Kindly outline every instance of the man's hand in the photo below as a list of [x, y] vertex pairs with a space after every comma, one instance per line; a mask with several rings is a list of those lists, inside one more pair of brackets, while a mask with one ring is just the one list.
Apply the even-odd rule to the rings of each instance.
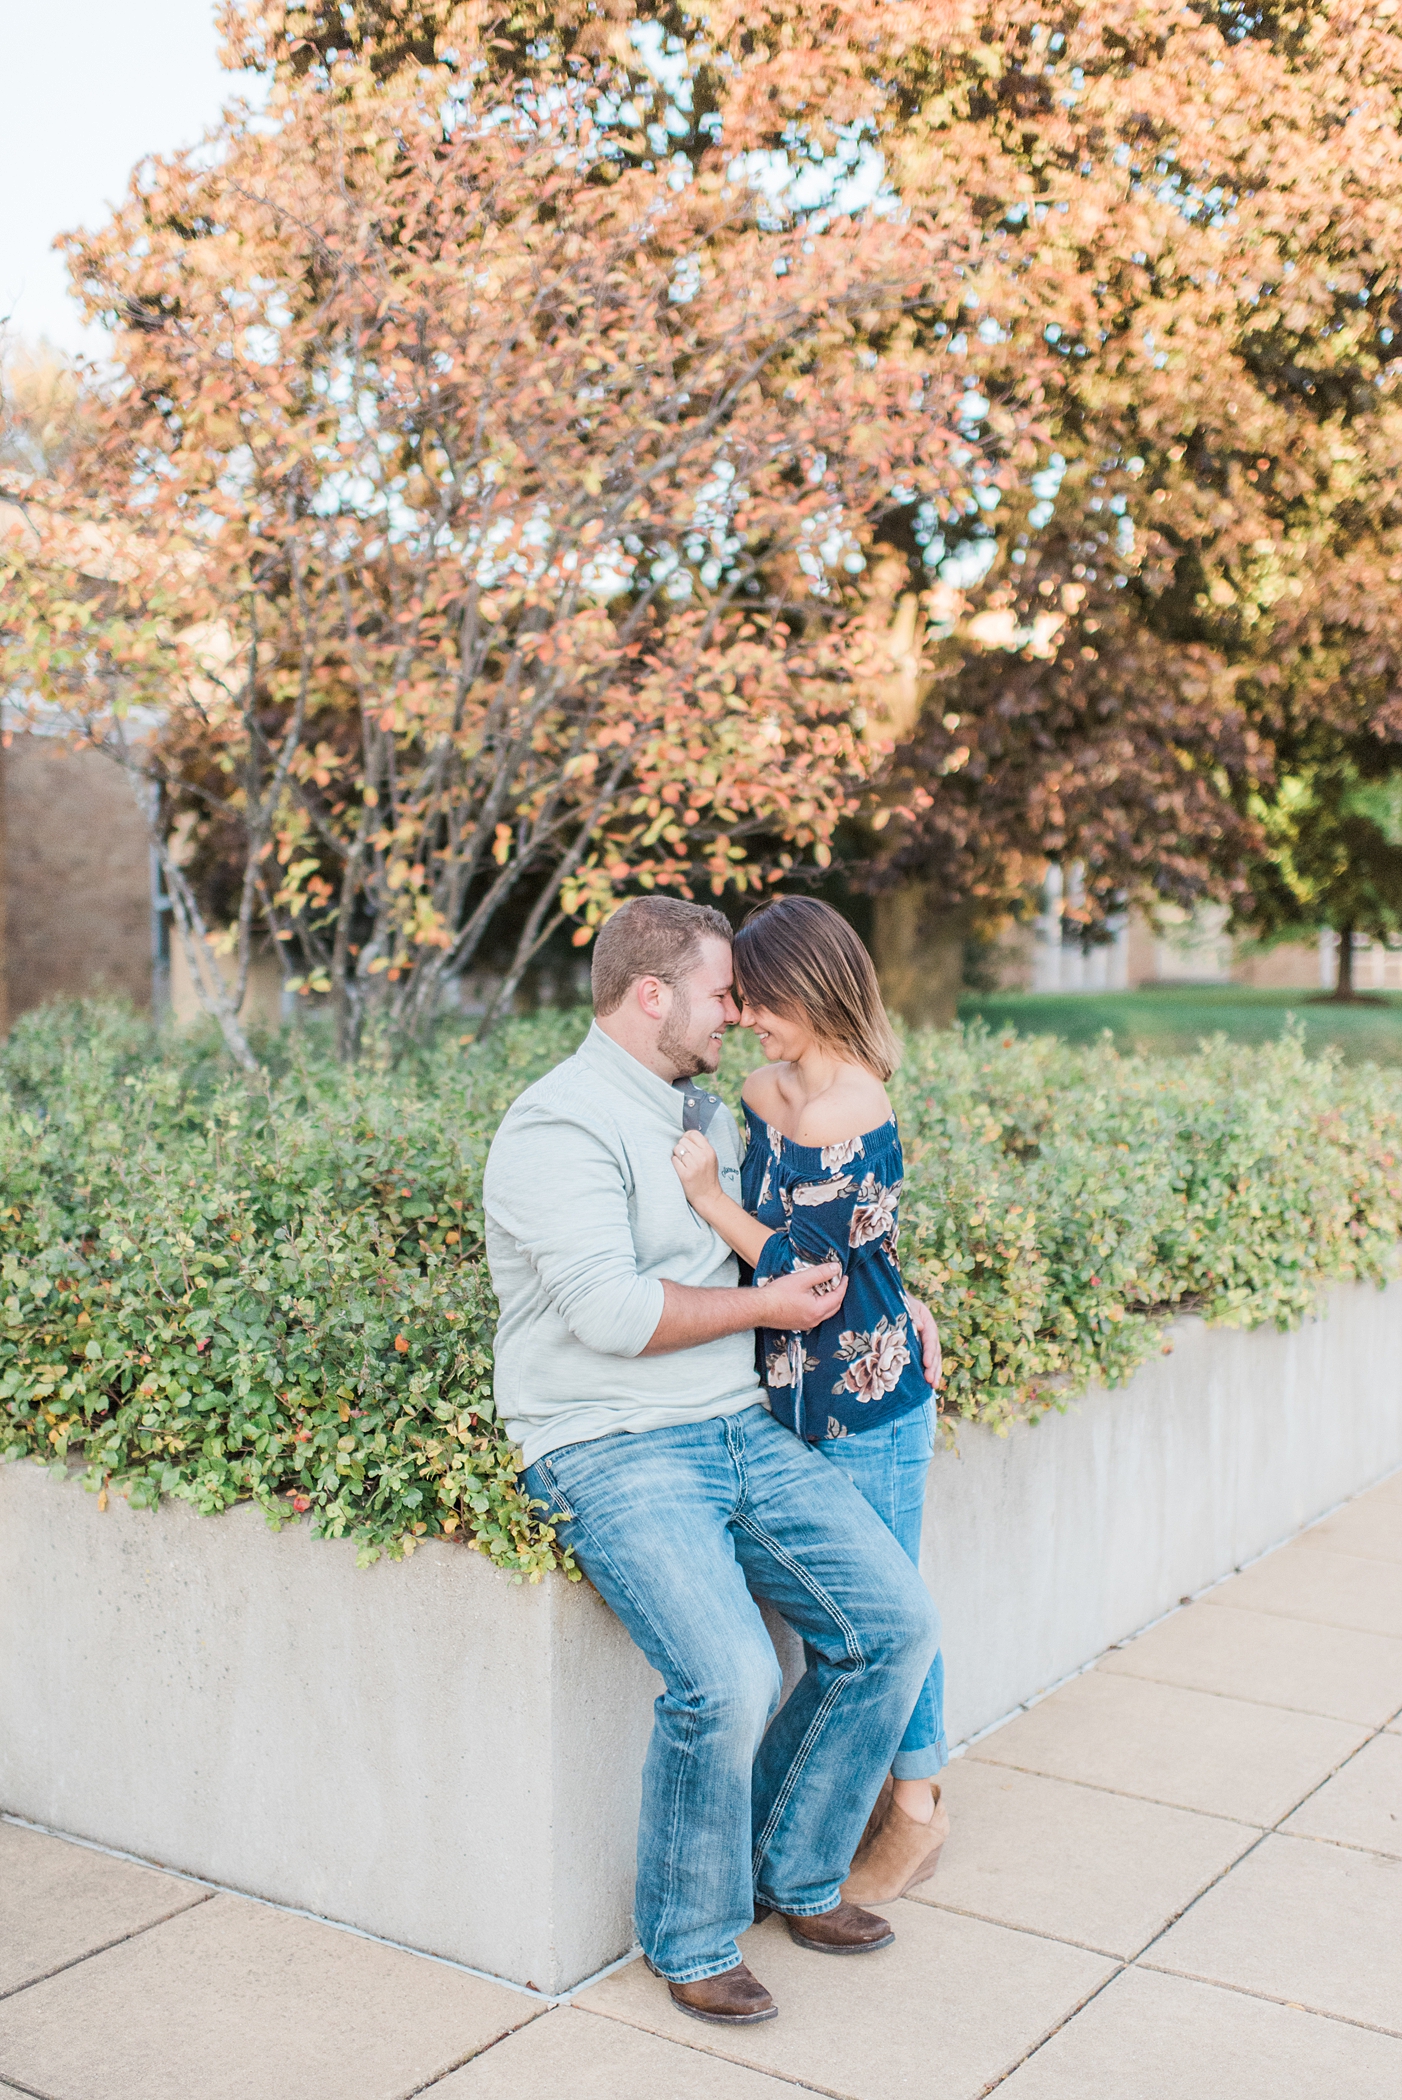
[[937, 1324], [928, 1306], [907, 1293], [906, 1298], [912, 1329], [919, 1340], [924, 1374], [929, 1385], [933, 1388], [938, 1386], [942, 1372], [942, 1353]]
[[809, 1332], [837, 1311], [845, 1294], [848, 1280], [837, 1261], [830, 1260], [818, 1266], [808, 1267], [775, 1277], [762, 1285], [763, 1325], [781, 1331]]
[[779, 1277], [761, 1287], [718, 1288], [683, 1286], [663, 1278], [664, 1308], [661, 1320], [641, 1354], [649, 1356], [685, 1350], [729, 1334], [760, 1327], [807, 1332], [839, 1309], [848, 1281], [836, 1260]]

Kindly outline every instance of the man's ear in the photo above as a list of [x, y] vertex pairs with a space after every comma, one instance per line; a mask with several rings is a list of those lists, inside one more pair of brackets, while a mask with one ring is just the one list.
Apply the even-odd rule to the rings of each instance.
[[669, 988], [665, 986], [662, 980], [654, 976], [644, 976], [637, 981], [634, 991], [640, 1010], [651, 1020], [664, 1020], [668, 1009], [668, 998]]

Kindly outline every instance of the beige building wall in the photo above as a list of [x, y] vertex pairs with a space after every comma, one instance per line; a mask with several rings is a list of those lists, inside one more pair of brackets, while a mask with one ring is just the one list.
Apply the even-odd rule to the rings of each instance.
[[124, 776], [113, 762], [94, 752], [69, 750], [57, 739], [18, 732], [4, 753], [0, 810], [6, 1024], [50, 998], [110, 991], [149, 1007], [152, 994], [150, 863], [146, 826]]
[[1233, 961], [1232, 982], [1246, 987], [1260, 989], [1320, 989], [1320, 957], [1318, 941], [1306, 943], [1284, 943], [1269, 949], [1239, 948]]
[[[1319, 942], [1284, 943], [1267, 949], [1228, 934], [1225, 907], [1207, 905], [1194, 914], [1166, 911], [1157, 930], [1138, 909], [1130, 912], [1115, 943], [1093, 955], [1094, 975], [1074, 941], [1063, 946], [1056, 918], [1044, 916], [1033, 924], [1005, 929], [988, 959], [998, 990], [1070, 992], [1094, 989], [1213, 984], [1258, 989], [1318, 990], [1322, 979]], [[1402, 982], [1402, 949], [1387, 955], [1388, 986]], [[1359, 982], [1373, 983], [1367, 974], [1372, 951], [1364, 943], [1355, 971]]]
[[[262, 950], [253, 954], [241, 1016], [246, 1026], [279, 1027], [282, 1017], [281, 975], [275, 955]], [[186, 1026], [206, 1017], [194, 985], [178, 930], [172, 925], [170, 932], [170, 1015], [177, 1025]], [[236, 961], [231, 955], [215, 958], [226, 986], [232, 986], [237, 976]]]

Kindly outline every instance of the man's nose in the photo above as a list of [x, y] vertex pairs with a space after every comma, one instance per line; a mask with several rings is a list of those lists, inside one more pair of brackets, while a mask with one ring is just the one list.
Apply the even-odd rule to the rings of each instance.
[[724, 1014], [725, 1026], [735, 1026], [740, 1021], [740, 1009], [732, 993], [727, 991], [724, 1000]]

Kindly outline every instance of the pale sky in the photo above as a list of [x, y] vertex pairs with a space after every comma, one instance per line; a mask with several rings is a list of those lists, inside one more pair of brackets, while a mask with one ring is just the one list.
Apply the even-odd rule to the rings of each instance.
[[102, 332], [84, 330], [61, 260], [49, 247], [56, 234], [78, 226], [97, 226], [124, 192], [131, 169], [145, 155], [195, 143], [239, 84], [218, 66], [212, 0], [68, 0], [50, 8], [41, 0], [0, 0], [0, 328], [30, 342], [42, 335], [64, 348], [102, 355]]

